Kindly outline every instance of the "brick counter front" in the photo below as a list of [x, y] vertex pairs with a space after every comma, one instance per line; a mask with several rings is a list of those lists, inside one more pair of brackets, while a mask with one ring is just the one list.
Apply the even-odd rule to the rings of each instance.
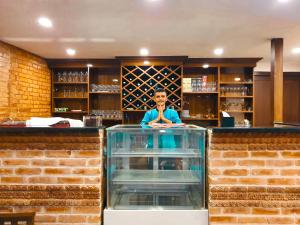
[[81, 128], [52, 129], [50, 128], [25, 128], [21, 129], [0, 129], [0, 212], [21, 212], [36, 211], [35, 224], [41, 225], [84, 224], [92, 225], [101, 223], [102, 217], [103, 200], [104, 196], [102, 158], [102, 139], [103, 135], [102, 130], [95, 129]]
[[208, 152], [209, 212], [209, 216], [210, 224], [218, 225], [231, 224], [300, 224], [300, 129], [275, 128], [273, 129], [255, 129], [230, 131], [230, 130], [215, 129], [210, 136], [210, 146]]

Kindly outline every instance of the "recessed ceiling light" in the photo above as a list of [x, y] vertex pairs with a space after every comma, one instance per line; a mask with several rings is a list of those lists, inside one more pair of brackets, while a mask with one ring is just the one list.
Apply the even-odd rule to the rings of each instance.
[[297, 48], [292, 49], [292, 53], [295, 54], [300, 54], [300, 48], [299, 47]]
[[65, 50], [67, 51], [66, 52], [67, 54], [72, 56], [76, 54], [76, 50], [74, 49], [69, 48]]
[[93, 65], [91, 64], [87, 64], [87, 67], [93, 67]]
[[53, 26], [52, 22], [49, 18], [45, 17], [40, 17], [39, 19], [38, 17], [38, 22], [40, 25], [44, 27], [49, 28]]
[[222, 48], [218, 48], [214, 50], [214, 54], [217, 55], [222, 55], [224, 51]]
[[140, 55], [145, 56], [149, 55], [149, 50], [146, 48], [141, 48], [140, 51]]
[[144, 63], [144, 65], [149, 65], [151, 63], [147, 60], [145, 60]]
[[201, 67], [205, 68], [209, 68], [209, 64], [203, 64], [203, 66]]

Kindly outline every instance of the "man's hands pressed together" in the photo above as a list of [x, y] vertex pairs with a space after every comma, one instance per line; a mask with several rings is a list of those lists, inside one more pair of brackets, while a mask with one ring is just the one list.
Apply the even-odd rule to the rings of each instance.
[[165, 105], [163, 103], [162, 105], [158, 105], [157, 108], [158, 112], [159, 110], [159, 114], [158, 116], [160, 119], [161, 120], [165, 123], [170, 124], [173, 122], [165, 118], [164, 114], [163, 113], [165, 109]]

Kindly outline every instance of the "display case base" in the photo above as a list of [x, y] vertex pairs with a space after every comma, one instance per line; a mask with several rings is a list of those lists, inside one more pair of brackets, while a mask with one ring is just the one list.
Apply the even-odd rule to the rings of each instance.
[[180, 225], [184, 224], [193, 225], [208, 225], [208, 210], [204, 209], [205, 210], [156, 210], [158, 209], [152, 210], [118, 210], [104, 209], [104, 225], [152, 225], [165, 224]]

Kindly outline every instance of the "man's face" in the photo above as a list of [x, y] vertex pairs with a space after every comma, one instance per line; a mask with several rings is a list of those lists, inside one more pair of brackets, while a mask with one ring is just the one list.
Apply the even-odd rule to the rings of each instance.
[[156, 102], [157, 106], [165, 105], [166, 101], [167, 101], [167, 97], [165, 92], [157, 92], [156, 94], [155, 92], [154, 101]]

